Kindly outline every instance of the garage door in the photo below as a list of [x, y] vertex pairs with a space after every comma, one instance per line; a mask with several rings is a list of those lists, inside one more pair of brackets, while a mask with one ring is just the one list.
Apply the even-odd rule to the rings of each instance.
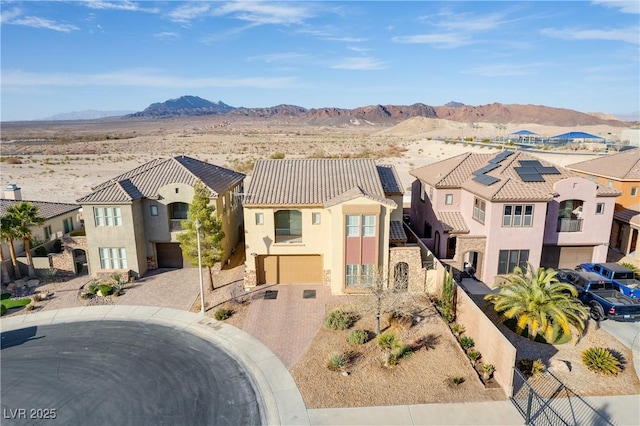
[[283, 255], [279, 256], [258, 256], [257, 260], [258, 284], [278, 284], [301, 283], [322, 283], [322, 257], [319, 255]]
[[181, 249], [179, 243], [156, 243], [157, 263], [159, 268], [183, 268], [183, 258]]
[[586, 247], [562, 247], [560, 250], [559, 264], [559, 268], [574, 268], [581, 263], [587, 263], [592, 261], [593, 251], [593, 246], [588, 246]]

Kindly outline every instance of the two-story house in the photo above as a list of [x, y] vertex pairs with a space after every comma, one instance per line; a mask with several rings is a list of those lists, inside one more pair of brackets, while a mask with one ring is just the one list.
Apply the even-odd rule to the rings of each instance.
[[377, 165], [370, 159], [283, 159], [279, 160], [259, 160], [256, 164], [244, 201], [246, 261], [245, 286], [249, 287], [264, 284], [305, 283], [323, 283], [331, 288], [333, 295], [361, 291], [380, 274], [387, 274], [389, 263], [389, 245], [406, 243], [406, 236], [402, 227], [402, 186], [393, 167]]
[[[567, 168], [599, 184], [618, 189], [621, 193], [616, 199], [616, 209], [610, 239], [610, 246], [625, 255], [634, 254], [636, 251], [640, 226], [640, 149], [636, 148], [617, 153], [569, 165]], [[640, 256], [634, 257], [640, 262]]]
[[477, 277], [491, 285], [498, 276], [510, 273], [515, 266], [525, 267], [528, 261], [535, 267], [575, 267], [579, 262], [606, 261], [610, 231], [616, 197], [620, 194], [617, 190], [593, 182], [563, 168], [552, 165], [529, 154], [521, 152], [503, 151], [497, 154], [479, 154], [467, 153], [434, 163], [410, 172], [416, 179], [412, 185], [411, 222], [412, 227], [434, 254], [462, 271], [466, 262], [475, 267]]
[[201, 181], [210, 192], [211, 202], [215, 204], [216, 214], [220, 217], [225, 237], [222, 242], [226, 258], [230, 255], [242, 236], [242, 208], [239, 195], [243, 192], [244, 174], [185, 156], [177, 156], [169, 159], [155, 159], [93, 188], [94, 192], [77, 200], [83, 207], [87, 241], [87, 255], [90, 274], [94, 276], [117, 271], [130, 271], [136, 275], [143, 275], [148, 269], [163, 268], [180, 268], [185, 266], [177, 235], [182, 232], [181, 222], [187, 218], [189, 206], [193, 199], [196, 182]]

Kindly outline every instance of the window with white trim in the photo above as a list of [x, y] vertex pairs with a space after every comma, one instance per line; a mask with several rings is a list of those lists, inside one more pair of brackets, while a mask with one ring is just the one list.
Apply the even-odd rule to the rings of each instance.
[[358, 284], [358, 273], [359, 265], [355, 264], [349, 264], [347, 265], [346, 266], [346, 286], [349, 287], [357, 286]]
[[526, 270], [529, 253], [529, 250], [500, 250], [499, 253], [498, 274], [507, 274], [512, 273], [514, 268], [518, 266], [524, 271]]
[[367, 287], [369, 287], [373, 285], [374, 276], [375, 272], [375, 265], [371, 264], [363, 264], [362, 267], [361, 273], [362, 277], [361, 280], [363, 285]]
[[101, 267], [103, 269], [126, 269], [127, 267], [126, 253], [125, 248], [119, 247], [121, 248], [99, 248], [99, 252]]
[[150, 215], [153, 216], [158, 216], [158, 206], [156, 205], [150, 205]]
[[264, 214], [262, 213], [255, 213], [255, 224], [258, 225], [263, 225], [264, 223]]
[[371, 237], [375, 236], [375, 229], [376, 223], [375, 219], [376, 219], [374, 215], [364, 215], [363, 218], [363, 225], [362, 227], [363, 231], [362, 233], [363, 237]]
[[635, 186], [631, 188], [630, 193], [631, 196], [634, 197], [638, 195], [638, 188], [639, 187]]
[[345, 268], [346, 279], [345, 282], [347, 287], [372, 287], [375, 275], [375, 265], [371, 264], [365, 264], [361, 265], [355, 264], [347, 264]]
[[51, 238], [52, 234], [52, 229], [50, 225], [48, 225], [44, 227], [44, 230], [45, 240], [49, 240]]
[[312, 215], [312, 224], [315, 225], [319, 225], [321, 222], [321, 213], [317, 212], [313, 212]]
[[486, 223], [485, 222], [485, 220], [486, 202], [483, 200], [478, 198], [474, 198], [473, 214], [472, 215], [473, 219], [474, 219], [482, 224]]
[[71, 218], [65, 218], [63, 222], [64, 233], [70, 233], [74, 228], [73, 223], [73, 219]]
[[600, 215], [604, 214], [605, 206], [605, 204], [603, 203], [597, 203], [596, 206], [596, 212], [594, 212], [598, 215]]
[[93, 207], [94, 213], [95, 225], [96, 227], [103, 226], [122, 226], [121, 207]]
[[360, 226], [360, 215], [346, 215], [346, 237], [358, 237], [360, 234], [359, 230]]
[[446, 194], [445, 197], [445, 205], [452, 205], [453, 203], [453, 194]]
[[505, 205], [503, 209], [503, 216], [502, 227], [532, 227], [533, 211], [533, 205]]

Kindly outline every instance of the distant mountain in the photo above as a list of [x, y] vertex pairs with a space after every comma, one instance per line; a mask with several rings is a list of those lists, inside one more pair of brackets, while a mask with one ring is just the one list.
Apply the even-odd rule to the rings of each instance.
[[512, 123], [530, 123], [568, 127], [583, 125], [595, 125], [602, 124], [622, 127], [629, 125], [610, 116], [587, 114], [572, 110], [536, 105], [503, 104], [497, 103], [478, 106], [465, 105], [459, 102], [450, 102], [443, 106], [434, 107], [420, 103], [407, 106], [401, 105], [372, 105], [351, 109], [331, 107], [307, 109], [299, 106], [283, 104], [271, 107], [259, 108], [232, 107], [220, 101], [214, 103], [195, 96], [182, 96], [182, 97], [151, 105], [143, 111], [128, 115], [133, 118], [161, 118], [183, 116], [218, 115], [230, 118], [239, 118], [270, 119], [318, 125], [336, 126], [355, 125], [393, 125], [413, 117], [437, 118], [468, 123], [483, 122], [507, 124]]
[[76, 111], [58, 114], [42, 119], [44, 121], [51, 121], [74, 120], [85, 120], [100, 119], [109, 117], [113, 117], [124, 116], [133, 112], [134, 111], [110, 111], [88, 110], [82, 111]]
[[234, 108], [219, 101], [215, 103], [196, 96], [191, 96], [187, 95], [176, 99], [171, 99], [161, 103], [153, 103], [143, 111], [130, 114], [126, 117], [137, 118], [159, 118], [181, 116], [190, 116], [205, 115], [224, 114], [233, 110]]

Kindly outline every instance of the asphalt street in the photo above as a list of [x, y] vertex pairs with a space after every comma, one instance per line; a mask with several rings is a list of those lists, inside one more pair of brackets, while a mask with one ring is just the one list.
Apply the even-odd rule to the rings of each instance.
[[2, 333], [1, 368], [1, 425], [51, 424], [72, 425], [224, 425], [261, 424], [261, 407], [250, 379], [243, 367], [223, 350], [210, 342], [178, 329], [147, 323], [119, 321], [79, 322], [26, 328]]

